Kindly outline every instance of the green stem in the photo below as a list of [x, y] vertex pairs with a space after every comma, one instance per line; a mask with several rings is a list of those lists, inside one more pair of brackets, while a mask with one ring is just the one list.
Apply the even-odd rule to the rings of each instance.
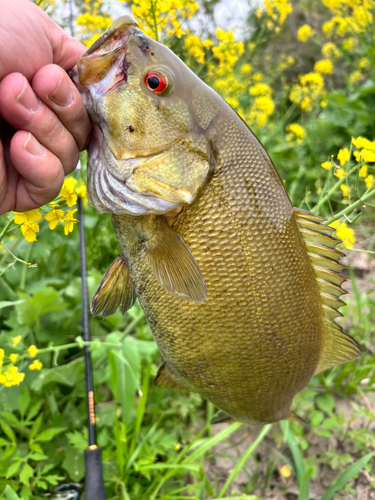
[[11, 287], [3, 277], [0, 277], [0, 285], [3, 289], [7, 295], [10, 300], [13, 301], [17, 300], [18, 296], [17, 295]]
[[156, 6], [157, 0], [155, 2], [153, 1], [152, 0], [151, 5], [153, 20], [154, 24], [155, 40], [158, 41], [159, 41], [158, 34], [157, 24], [156, 17]]
[[8, 231], [12, 225], [14, 219], [13, 219], [9, 221], [8, 222], [0, 235], [0, 242], [2, 241], [5, 236], [6, 236]]
[[359, 168], [359, 165], [355, 165], [353, 168], [346, 172], [345, 176], [337, 181], [334, 185], [319, 201], [311, 210], [314, 214], [317, 214], [319, 209], [321, 205], [325, 203], [331, 196], [340, 186], [349, 175]]
[[133, 320], [125, 329], [121, 338], [121, 342], [125, 339], [127, 335], [131, 333], [133, 330], [139, 323], [144, 317], [143, 311], [142, 313]]
[[[23, 267], [21, 272], [20, 287], [21, 290], [25, 290], [26, 280], [26, 276], [28, 267], [32, 264], [31, 263], [23, 262], [29, 265]], [[28, 261], [30, 258], [31, 251], [32, 249], [32, 245], [29, 244], [26, 251], [25, 259]]]
[[325, 224], [329, 225], [330, 224], [336, 220], [352, 211], [362, 204], [368, 199], [375, 195], [375, 189], [370, 190], [372, 191], [368, 190], [362, 195], [360, 199], [355, 202], [351, 204], [340, 212], [335, 215], [329, 219], [325, 221]]
[[354, 252], [363, 253], [374, 255], [375, 255], [375, 252], [373, 251], [361, 249], [351, 248], [346, 248], [346, 250]]

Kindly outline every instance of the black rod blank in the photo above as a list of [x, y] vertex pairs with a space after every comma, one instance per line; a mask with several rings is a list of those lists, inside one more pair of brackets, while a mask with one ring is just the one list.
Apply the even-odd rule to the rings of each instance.
[[[89, 447], [84, 451], [86, 472], [85, 477], [85, 497], [89, 500], [106, 500], [106, 495], [103, 478], [101, 449], [96, 444], [95, 421], [94, 394], [91, 358], [89, 346], [84, 346], [85, 365], [87, 410], [89, 441]], [[82, 298], [82, 314], [83, 338], [86, 342], [90, 340], [89, 323], [89, 311], [87, 279], [85, 243], [83, 203], [78, 196], [80, 247]]]

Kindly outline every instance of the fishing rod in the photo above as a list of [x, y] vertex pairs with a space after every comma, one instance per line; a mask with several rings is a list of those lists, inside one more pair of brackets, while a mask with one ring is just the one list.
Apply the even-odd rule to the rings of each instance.
[[[94, 403], [94, 395], [92, 367], [89, 345], [84, 345], [85, 366], [86, 392], [88, 427], [88, 448], [84, 450], [85, 464], [85, 498], [88, 500], [106, 500], [102, 467], [102, 450], [96, 444], [95, 414]], [[86, 343], [90, 340], [87, 277], [85, 244], [84, 221], [84, 216], [82, 199], [78, 196], [78, 202], [80, 245], [81, 277], [82, 295], [82, 316], [83, 338]]]

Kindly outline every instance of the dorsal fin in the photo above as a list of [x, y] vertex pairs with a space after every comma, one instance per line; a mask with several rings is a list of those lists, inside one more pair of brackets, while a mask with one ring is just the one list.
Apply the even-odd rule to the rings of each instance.
[[352, 360], [360, 354], [360, 350], [356, 341], [342, 331], [341, 327], [334, 322], [337, 317], [342, 316], [338, 309], [345, 304], [339, 297], [346, 293], [341, 287], [342, 283], [348, 279], [341, 273], [346, 267], [339, 263], [339, 259], [346, 254], [334, 248], [342, 241], [332, 236], [335, 229], [324, 224], [325, 219], [305, 210], [295, 208], [294, 213], [299, 229], [305, 241], [309, 257], [315, 273], [320, 292], [325, 320], [325, 344], [322, 358], [320, 360], [315, 373], [320, 372], [335, 365]]

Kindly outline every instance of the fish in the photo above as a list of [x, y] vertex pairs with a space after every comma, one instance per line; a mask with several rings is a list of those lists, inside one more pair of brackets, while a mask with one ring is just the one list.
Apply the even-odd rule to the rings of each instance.
[[124, 314], [138, 298], [163, 359], [155, 380], [157, 386], [176, 390], [197, 392], [221, 409], [216, 421], [234, 420], [248, 424], [262, 424], [298, 418], [290, 408], [295, 395], [304, 388], [313, 376], [332, 366], [355, 359], [360, 353], [358, 344], [336, 323], [343, 300], [344, 266], [339, 262], [344, 253], [335, 247], [340, 243], [323, 218], [305, 210], [293, 207], [283, 184], [267, 152], [239, 115], [212, 89], [201, 80], [167, 47], [144, 34], [131, 16], [122, 16], [85, 53], [70, 74], [80, 93], [94, 126], [88, 150], [88, 195], [90, 204], [102, 213], [111, 213], [113, 226], [121, 251], [104, 275], [91, 303], [92, 314], [107, 317], [120, 308]]

